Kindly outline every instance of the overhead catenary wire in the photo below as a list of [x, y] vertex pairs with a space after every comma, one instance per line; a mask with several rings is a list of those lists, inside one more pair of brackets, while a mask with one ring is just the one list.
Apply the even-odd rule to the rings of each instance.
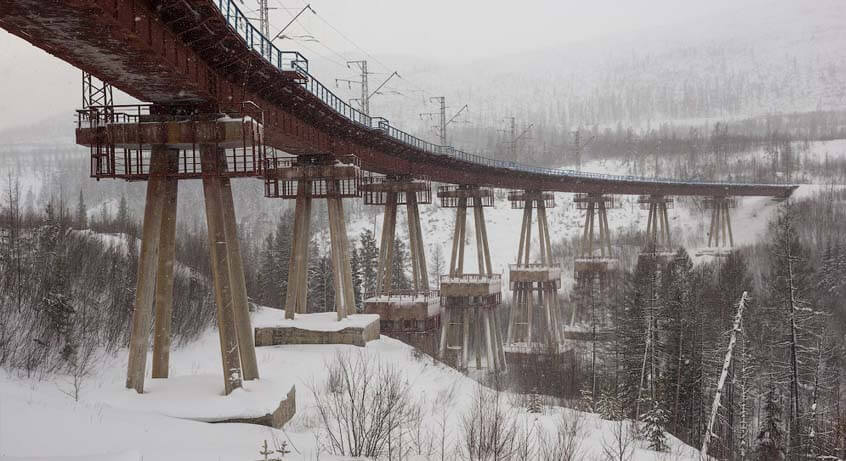
[[[361, 53], [370, 61], [374, 62], [383, 68], [386, 74], [394, 71], [395, 67], [389, 66], [374, 56], [334, 25], [325, 17], [319, 12], [315, 12], [314, 16], [315, 16], [341, 38], [350, 44]], [[431, 93], [431, 91], [427, 90], [422, 86], [417, 84], [406, 77], [398, 76], [402, 80], [406, 82], [414, 90], [418, 90], [427, 93]], [[280, 0], [273, 0], [284, 8]], [[298, 24], [305, 30], [308, 31], [302, 24]], [[306, 4], [306, 1], [300, 0], [301, 3]], [[349, 60], [347, 57], [343, 60]]]
[[[332, 57], [316, 51], [291, 35], [286, 36], [302, 47], [328, 63], [341, 69], [348, 68], [342, 63], [353, 60], [344, 53], [340, 52], [326, 41], [326, 37], [316, 33], [301, 20], [297, 20], [291, 25], [292, 29], [297, 27], [309, 35], [316, 38], [317, 44], [328, 52]], [[305, 17], [314, 16], [342, 40], [350, 45], [367, 59], [373, 62], [387, 73], [393, 74], [395, 68], [392, 68], [377, 58], [331, 22], [322, 13], [320, 7], [311, 10], [314, 14]], [[432, 94], [432, 90], [409, 79], [405, 73], [396, 76], [401, 83], [397, 91], [391, 91], [394, 95], [417, 102], [422, 101], [423, 106], [428, 105], [427, 95]], [[289, 8], [279, 0], [273, 0], [274, 4], [286, 12], [291, 19], [296, 17], [295, 12], [301, 12], [304, 7]], [[300, 4], [307, 6], [311, 5], [307, 1], [299, 0]]]
[[[322, 47], [339, 58], [341, 62], [345, 62], [349, 60], [348, 57], [332, 48], [318, 38], [317, 43]], [[296, 22], [293, 26], [299, 27], [309, 35], [314, 37], [318, 37], [318, 35], [314, 33], [301, 22]], [[278, 5], [293, 19], [297, 15], [291, 13], [291, 9], [287, 7], [279, 0], [273, 0]], [[320, 18], [320, 14], [313, 10], [316, 17]], [[345, 66], [336, 61], [334, 63], [345, 67]], [[318, 54], [318, 56], [325, 58], [322, 54]], [[306, 49], [310, 49], [307, 46]]]

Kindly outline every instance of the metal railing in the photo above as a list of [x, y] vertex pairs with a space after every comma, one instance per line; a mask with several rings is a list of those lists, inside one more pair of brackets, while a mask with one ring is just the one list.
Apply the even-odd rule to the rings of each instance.
[[559, 264], [530, 263], [526, 264], [525, 263], [521, 264], [509, 264], [509, 270], [534, 270], [561, 269], [561, 265]]
[[303, 70], [308, 71], [308, 61], [303, 55], [296, 51], [284, 51], [279, 49], [252, 24], [250, 20], [238, 7], [233, 0], [216, 0], [215, 4], [221, 12], [226, 21], [245, 42], [248, 48], [257, 53], [270, 63], [282, 71], [298, 71]]
[[[282, 71], [293, 71], [298, 73], [301, 79], [300, 84], [309, 92], [337, 113], [353, 123], [372, 130], [376, 130], [401, 143], [430, 154], [445, 156], [460, 161], [488, 167], [550, 176], [633, 183], [675, 185], [746, 186], [774, 186], [769, 184], [706, 181], [693, 179], [685, 180], [670, 178], [649, 178], [627, 175], [614, 175], [531, 166], [509, 161], [498, 160], [461, 151], [451, 146], [440, 146], [424, 140], [391, 126], [386, 119], [367, 115], [356, 109], [335, 94], [316, 79], [308, 71], [308, 60], [297, 51], [283, 51], [279, 49], [256, 28], [232, 0], [215, 0], [216, 5], [232, 28], [245, 42], [247, 47], [261, 55], [265, 60]], [[791, 187], [787, 185], [778, 185], [784, 187]]]
[[439, 290], [420, 290], [408, 289], [406, 290], [391, 290], [387, 292], [378, 293], [374, 292], [364, 292], [364, 298], [365, 300], [373, 298], [383, 298], [399, 300], [418, 299], [423, 299], [426, 303], [435, 300], [439, 300], [440, 296]]
[[441, 283], [448, 282], [490, 282], [498, 280], [501, 280], [501, 274], [469, 274], [466, 273], [453, 276], [447, 274], [445, 275], [441, 275], [439, 279]]

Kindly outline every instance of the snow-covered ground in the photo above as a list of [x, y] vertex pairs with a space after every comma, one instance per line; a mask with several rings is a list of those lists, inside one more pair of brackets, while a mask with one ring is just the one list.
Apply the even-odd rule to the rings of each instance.
[[[284, 459], [340, 459], [318, 451], [317, 435], [320, 431], [310, 387], [328, 377], [327, 364], [338, 351], [360, 352], [396, 367], [411, 386], [412, 396], [422, 402], [428, 416], [423, 420], [426, 430], [436, 431], [435, 402], [444, 402], [444, 396], [452, 392], [453, 398], [447, 406], [449, 444], [458, 443], [461, 432], [461, 417], [472, 403], [476, 383], [458, 372], [428, 359], [416, 358], [409, 346], [384, 336], [362, 348], [351, 346], [280, 346], [259, 348], [257, 352], [262, 378], [257, 382], [246, 382], [244, 389], [223, 398], [217, 331], [209, 330], [198, 341], [172, 352], [171, 380], [146, 380], [149, 394], [139, 395], [125, 387], [126, 350], [100, 360], [96, 372], [85, 380], [78, 403], [67, 395], [71, 385], [69, 377], [56, 376], [43, 380], [29, 379], [8, 371], [0, 372], [0, 459], [180, 460], [259, 460], [258, 451], [263, 442], [286, 441], [293, 452]], [[297, 387], [297, 416], [282, 430], [247, 424], [213, 424], [181, 419], [179, 411], [204, 412], [209, 415], [231, 411], [234, 405], [257, 405], [256, 397], [276, 394], [280, 401], [292, 385]], [[583, 459], [598, 459], [604, 439], [611, 440], [615, 425], [590, 414], [577, 413], [583, 418]], [[542, 414], [530, 414], [520, 409], [519, 421], [547, 429], [554, 428], [561, 412], [578, 413], [573, 410], [547, 406]], [[666, 459], [696, 459], [695, 450], [670, 437], [671, 450]], [[657, 453], [643, 448], [638, 441], [634, 460], [662, 459]], [[269, 315], [267, 311], [259, 311], [260, 318]]]

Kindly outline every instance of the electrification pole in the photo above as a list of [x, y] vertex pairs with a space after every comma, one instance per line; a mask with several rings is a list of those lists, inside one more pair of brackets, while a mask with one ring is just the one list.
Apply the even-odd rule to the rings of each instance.
[[268, 0], [258, 0], [259, 18], [259, 24], [262, 35], [269, 39], [270, 32], [269, 31], [269, 13]]
[[501, 132], [508, 132], [508, 150], [510, 154], [512, 159], [517, 159], [517, 148], [519, 140], [523, 138], [529, 131], [532, 128], [533, 124], [528, 125], [519, 135], [517, 134], [516, 119], [515, 117], [508, 117], [510, 124], [510, 129], [506, 131], [507, 130], [498, 130]]
[[466, 104], [460, 109], [449, 119], [446, 118], [446, 109], [448, 108], [445, 103], [445, 96], [441, 96], [437, 97], [433, 97], [429, 98], [430, 102], [439, 102], [439, 112], [435, 113], [423, 113], [419, 114], [421, 118], [426, 117], [438, 116], [439, 124], [434, 128], [438, 130], [440, 146], [444, 146], [448, 145], [447, 131], [447, 127], [459, 117], [459, 115], [470, 107]]
[[360, 106], [362, 111], [365, 115], [369, 115], [369, 98], [370, 96], [368, 88], [368, 79], [367, 60], [359, 60], [357, 61], [349, 61], [346, 63], [348, 67], [351, 65], [357, 65], [361, 72], [361, 79], [359, 83], [361, 87], [361, 93]]
[[444, 146], [447, 144], [446, 127], [446, 113], [445, 96], [430, 98], [430, 100], [439, 100], [440, 107], [439, 116], [439, 131], [440, 145]]
[[350, 102], [355, 101], [359, 103], [362, 112], [366, 115], [370, 115], [369, 112], [370, 107], [369, 102], [375, 95], [380, 94], [379, 91], [394, 77], [400, 77], [397, 71], [392, 72], [373, 92], [368, 93], [369, 86], [367, 66], [367, 62], [363, 60], [361, 61], [351, 61], [347, 62], [348, 66], [352, 64], [358, 65], [361, 70], [361, 80], [359, 81], [344, 79], [335, 79], [336, 85], [340, 82], [346, 83], [351, 86], [353, 84], [361, 85], [361, 97], [350, 99]]

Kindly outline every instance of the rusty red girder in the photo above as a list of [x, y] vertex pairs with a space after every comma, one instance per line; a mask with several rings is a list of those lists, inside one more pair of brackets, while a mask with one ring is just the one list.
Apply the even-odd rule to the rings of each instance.
[[88, 72], [141, 100], [157, 104], [196, 104], [199, 111], [213, 112], [219, 106], [251, 101], [264, 111], [265, 143], [273, 148], [296, 155], [354, 155], [361, 159], [363, 169], [381, 174], [426, 176], [437, 182], [529, 190], [594, 193], [725, 196], [729, 195], [788, 196], [796, 186], [653, 182], [538, 173], [488, 166], [415, 148], [379, 131], [354, 124], [313, 95], [301, 85], [302, 76], [294, 72], [282, 71], [262, 58], [226, 22], [212, 0], [0, 0], [0, 27], [67, 62]]

